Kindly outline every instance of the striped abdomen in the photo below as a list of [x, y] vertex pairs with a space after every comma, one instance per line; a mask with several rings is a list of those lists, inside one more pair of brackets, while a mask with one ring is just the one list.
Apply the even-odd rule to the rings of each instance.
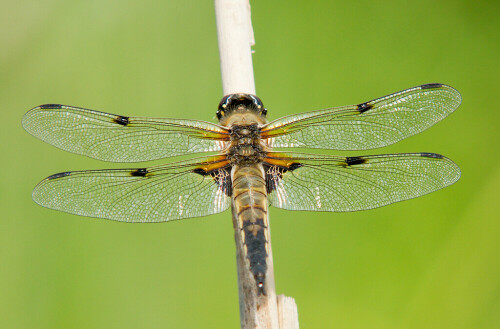
[[248, 261], [249, 268], [255, 279], [258, 289], [258, 294], [266, 294], [265, 279], [267, 268], [268, 247], [267, 244], [269, 239], [268, 228], [268, 219], [267, 215], [268, 207], [264, 172], [261, 164], [257, 164], [246, 166], [234, 166], [232, 170], [232, 179], [234, 210], [237, 216], [237, 228], [243, 242], [246, 258]]

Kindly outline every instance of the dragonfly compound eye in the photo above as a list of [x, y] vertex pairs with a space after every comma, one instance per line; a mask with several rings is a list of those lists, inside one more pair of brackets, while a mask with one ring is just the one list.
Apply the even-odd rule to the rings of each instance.
[[216, 114], [219, 120], [227, 116], [235, 111], [250, 111], [255, 112], [261, 115], [265, 115], [267, 111], [264, 107], [262, 101], [257, 96], [249, 94], [239, 93], [237, 94], [230, 94], [223, 97], [219, 104]]

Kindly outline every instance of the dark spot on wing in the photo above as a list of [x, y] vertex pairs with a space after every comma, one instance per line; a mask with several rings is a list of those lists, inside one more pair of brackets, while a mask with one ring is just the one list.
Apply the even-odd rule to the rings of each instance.
[[441, 159], [445, 158], [442, 155], [434, 153], [420, 153], [420, 156], [425, 157], [432, 158]]
[[428, 83], [430, 84], [425, 84], [420, 86], [420, 88], [423, 90], [424, 89], [439, 88], [443, 86], [442, 84], [438, 83]]
[[71, 172], [60, 172], [62, 173], [57, 173], [52, 175], [48, 177], [47, 176], [47, 180], [57, 179], [63, 177], [65, 177], [71, 175]]
[[121, 125], [126, 126], [129, 124], [129, 117], [123, 116], [117, 116], [117, 117], [113, 119], [113, 123], [114, 122]]
[[221, 188], [225, 195], [232, 196], [232, 184], [230, 174], [231, 170], [231, 166], [228, 166], [208, 172], [201, 168], [196, 168], [192, 170], [193, 173], [198, 174], [202, 176], [206, 176], [210, 175], [216, 184]]
[[303, 164], [299, 163], [292, 163], [287, 167], [277, 166], [273, 166], [264, 164], [264, 168], [266, 185], [266, 189], [268, 194], [275, 190], [278, 186], [279, 183], [283, 177], [283, 174], [289, 171], [293, 171], [303, 166]]
[[362, 164], [367, 163], [367, 159], [366, 159], [362, 157], [346, 157], [345, 162], [346, 165], [349, 166]]
[[203, 176], [206, 176], [207, 174], [207, 172], [201, 168], [195, 168], [193, 171], [193, 173], [199, 174]]
[[144, 177], [145, 177], [148, 172], [146, 168], [141, 168], [137, 169], [131, 172], [131, 176]]
[[373, 108], [373, 105], [368, 103], [361, 103], [363, 104], [359, 104], [357, 110], [361, 113], [363, 113]]
[[40, 105], [39, 108], [42, 109], [61, 109], [62, 107], [62, 105], [58, 104], [43, 104], [45, 105]]
[[288, 167], [288, 171], [292, 171], [297, 169], [303, 166], [303, 164], [299, 163], [293, 163]]

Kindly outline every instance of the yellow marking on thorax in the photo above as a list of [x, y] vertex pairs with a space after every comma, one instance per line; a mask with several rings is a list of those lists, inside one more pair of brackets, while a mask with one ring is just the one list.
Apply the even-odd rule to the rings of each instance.
[[261, 116], [249, 111], [243, 111], [241, 112], [235, 112], [228, 116], [223, 119], [220, 123], [222, 125], [228, 127], [235, 125], [246, 125], [257, 124], [261, 125], [266, 124], [267, 120]]

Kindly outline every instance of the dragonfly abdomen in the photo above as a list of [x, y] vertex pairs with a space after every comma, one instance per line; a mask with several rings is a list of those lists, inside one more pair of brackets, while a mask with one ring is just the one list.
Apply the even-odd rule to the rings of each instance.
[[234, 210], [237, 216], [237, 229], [243, 242], [246, 260], [248, 260], [247, 264], [255, 279], [259, 294], [266, 294], [265, 278], [267, 269], [268, 245], [269, 238], [267, 213], [268, 209], [266, 188], [263, 169], [261, 163], [249, 166], [234, 166], [232, 175]]

